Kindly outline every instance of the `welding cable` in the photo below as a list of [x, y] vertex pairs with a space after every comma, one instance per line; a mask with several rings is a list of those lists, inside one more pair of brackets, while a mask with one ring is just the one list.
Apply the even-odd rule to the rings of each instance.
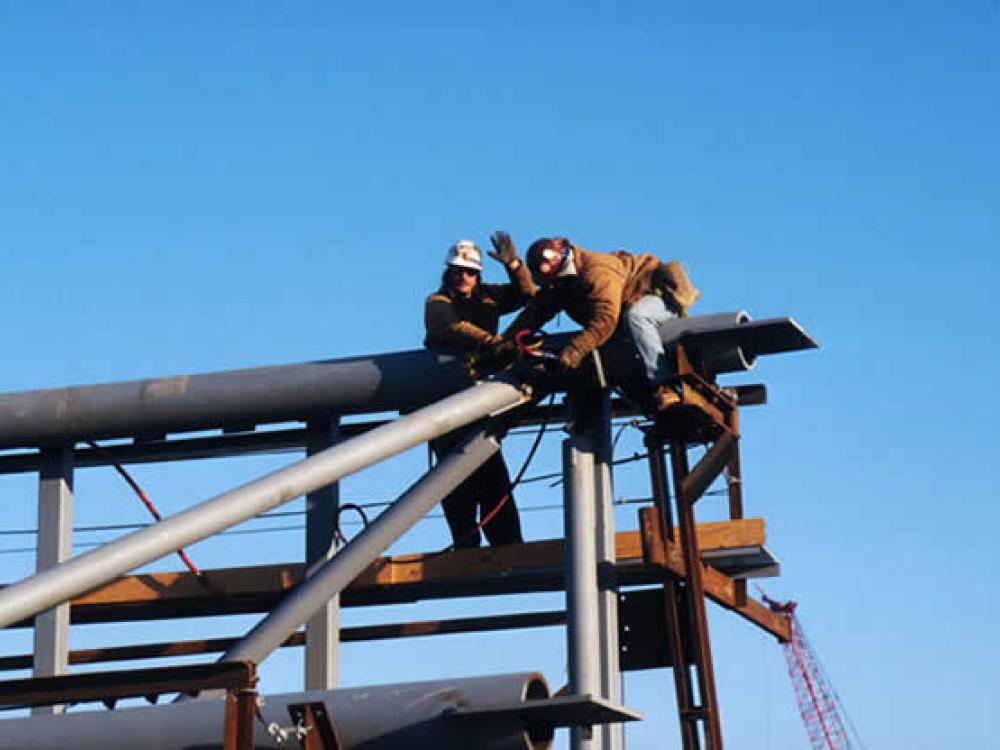
[[340, 505], [337, 511], [334, 527], [334, 537], [342, 546], [346, 545], [350, 542], [342, 532], [341, 527], [341, 515], [346, 511], [353, 511], [360, 517], [362, 524], [362, 532], [369, 526], [369, 519], [365, 511], [361, 505], [356, 503], [345, 503]]
[[642, 430], [640, 426], [641, 422], [638, 418], [633, 418], [622, 424], [616, 432], [615, 436], [612, 441], [611, 454], [613, 461], [614, 455], [617, 445], [625, 430], [631, 427]]
[[[428, 553], [421, 556], [422, 560], [430, 559], [455, 550], [457, 544], [479, 533], [499, 512], [512, 497], [514, 489], [518, 486], [535, 455], [548, 425], [549, 417], [545, 417], [540, 424], [534, 440], [515, 478], [511, 483], [510, 489], [495, 507], [474, 527], [447, 546], [435, 552]], [[401, 564], [401, 561], [395, 561], [390, 557], [386, 559], [388, 564]], [[548, 406], [554, 404], [555, 394], [550, 395]], [[412, 561], [406, 561], [407, 565]]]
[[[103, 455], [110, 463], [116, 471], [132, 489], [157, 523], [163, 519], [149, 498], [139, 485], [120, 463], [116, 461], [108, 450], [99, 445], [94, 441], [87, 441], [87, 444], [99, 454]], [[204, 574], [193, 562], [183, 549], [178, 549], [176, 553], [184, 564], [196, 577], [200, 581], [205, 582]]]
[[[543, 437], [549, 422], [549, 417], [545, 416], [542, 421], [534, 440], [519, 470], [508, 491], [498, 504], [472, 529], [464, 534], [447, 547], [435, 554], [441, 554], [455, 549], [458, 542], [463, 541], [482, 531], [489, 522], [493, 519], [512, 497], [514, 489], [519, 485], [537, 450]], [[552, 394], [549, 399], [548, 407], [553, 405], [556, 394]]]

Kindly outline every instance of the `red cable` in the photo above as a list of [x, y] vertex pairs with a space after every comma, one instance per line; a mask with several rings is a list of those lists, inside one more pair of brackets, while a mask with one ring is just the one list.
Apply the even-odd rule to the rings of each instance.
[[[132, 489], [139, 498], [154, 519], [158, 522], [163, 519], [151, 501], [139, 485], [128, 473], [121, 464], [116, 461], [107, 450], [93, 441], [86, 441], [95, 451], [106, 457], [117, 472]], [[176, 553], [188, 569], [199, 578], [203, 576], [202, 572], [193, 562], [184, 550], [180, 549]]]

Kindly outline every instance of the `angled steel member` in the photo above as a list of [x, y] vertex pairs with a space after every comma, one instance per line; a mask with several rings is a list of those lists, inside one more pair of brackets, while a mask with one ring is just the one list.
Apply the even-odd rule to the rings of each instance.
[[529, 395], [517, 379], [498, 377], [483, 382], [382, 426], [237, 488], [216, 496], [160, 522], [11, 585], [0, 591], [0, 628], [20, 621], [101, 585], [131, 570], [327, 485], [345, 476], [433, 438], [492, 414], [507, 410], [528, 401]]
[[379, 555], [445, 497], [499, 449], [499, 443], [487, 426], [474, 433], [445, 457], [437, 466], [414, 484], [355, 538], [296, 587], [240, 641], [221, 657], [220, 661], [247, 660], [260, 663], [355, 578]]

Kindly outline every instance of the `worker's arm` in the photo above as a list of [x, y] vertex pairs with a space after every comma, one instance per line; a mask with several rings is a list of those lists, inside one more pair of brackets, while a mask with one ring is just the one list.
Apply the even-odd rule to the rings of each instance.
[[425, 346], [453, 347], [468, 350], [478, 349], [492, 341], [495, 337], [485, 330], [459, 317], [450, 299], [446, 295], [436, 293], [429, 297], [425, 306]]
[[624, 283], [624, 275], [617, 273], [608, 273], [600, 276], [593, 281], [587, 295], [590, 306], [590, 319], [581, 331], [573, 337], [560, 353], [560, 361], [565, 368], [572, 369], [577, 368], [585, 357], [608, 340], [614, 332], [618, 324], [622, 302]]
[[498, 310], [501, 315], [512, 312], [524, 306], [535, 294], [535, 287], [527, 267], [518, 260], [515, 267], [505, 266], [510, 279], [510, 284], [500, 285], [497, 297], [498, 305]]
[[497, 294], [498, 310], [500, 314], [505, 314], [513, 311], [523, 306], [535, 293], [535, 287], [528, 270], [518, 255], [516, 248], [509, 234], [501, 229], [491, 234], [491, 242], [494, 248], [488, 254], [503, 265], [509, 276], [510, 284], [502, 286]]
[[524, 329], [537, 330], [554, 317], [562, 308], [558, 293], [553, 288], [544, 288], [537, 291], [529, 301], [524, 309], [505, 330], [504, 336], [509, 337]]

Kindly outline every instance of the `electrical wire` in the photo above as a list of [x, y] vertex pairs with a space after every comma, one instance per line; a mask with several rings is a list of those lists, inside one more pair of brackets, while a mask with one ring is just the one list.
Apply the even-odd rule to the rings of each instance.
[[[546, 418], [541, 422], [535, 438], [518, 472], [505, 495], [500, 501], [487, 515], [482, 518], [476, 526], [456, 539], [449, 545], [437, 551], [421, 556], [425, 560], [439, 556], [456, 549], [458, 544], [473, 536], [479, 534], [485, 527], [499, 512], [512, 497], [514, 489], [519, 485], [537, 450], [550, 420]], [[550, 407], [554, 402], [555, 398], [554, 392], [550, 397], [549, 402]], [[391, 564], [396, 564], [390, 557], [387, 561]]]
[[[259, 528], [225, 530], [218, 533], [216, 537], [251, 535], [305, 530], [305, 524], [267, 526]], [[562, 503], [519, 506], [519, 513], [528, 513], [561, 511], [563, 507]], [[126, 524], [107, 526], [82, 527], [74, 531], [116, 530], [120, 528], [135, 529], [148, 527], [153, 524]], [[619, 498], [612, 504], [619, 506], [645, 505], [650, 503], [650, 498]], [[37, 546], [13, 548], [0, 548], [0, 555], [33, 553], [37, 551]], [[106, 542], [77, 542], [72, 545], [76, 549], [93, 548], [101, 546]], [[444, 519], [444, 513], [429, 513], [422, 517], [420, 521]], [[362, 509], [374, 506], [379, 507], [392, 504], [379, 502], [380, 503], [356, 503]], [[364, 522], [360, 519], [356, 521], [342, 522], [341, 527], [363, 526]], [[725, 489], [705, 492], [705, 496], [725, 495]], [[283, 513], [280, 515], [304, 515], [305, 511]], [[38, 533], [33, 530], [18, 530], [18, 533]], [[269, 517], [266, 513], [253, 520]], [[0, 532], [1, 535], [9, 532]]]
[[369, 525], [369, 519], [362, 505], [355, 503], [345, 503], [338, 507], [334, 528], [334, 535], [337, 541], [342, 545], [346, 545], [350, 542], [342, 532], [341, 527], [341, 515], [346, 511], [353, 511], [358, 515], [363, 526], [362, 530], [366, 529]]
[[[139, 485], [120, 463], [113, 458], [110, 453], [94, 441], [87, 441], [87, 444], [97, 452], [105, 457], [117, 472], [135, 493], [153, 518], [158, 522], [162, 520], [158, 511], [146, 494]], [[201, 571], [182, 548], [175, 552], [184, 564], [197, 578], [202, 579], [203, 575]]]
[[[349, 543], [341, 527], [359, 525], [365, 528], [369, 522], [366, 510], [389, 507], [394, 501], [369, 501], [356, 503], [346, 503], [340, 506], [334, 531], [335, 536], [341, 544]], [[523, 477], [531, 463], [549, 424], [549, 420], [543, 420], [537, 430], [533, 430], [535, 437], [527, 455], [511, 485], [511, 491], [520, 485], [553, 479], [559, 479], [551, 486], [556, 486], [561, 483], [562, 473], [553, 473]], [[217, 536], [233, 536], [300, 531], [306, 528], [303, 524], [244, 529], [233, 529], [220, 532]], [[85, 533], [109, 531], [131, 531], [149, 527], [151, 523], [123, 523], [80, 526], [73, 529], [74, 533]], [[118, 464], [113, 464], [117, 470], [137, 493], [155, 519], [159, 520], [160, 516], [138, 484]], [[522, 513], [557, 511], [562, 509], [562, 503], [522, 506], [518, 510]], [[301, 516], [306, 514], [305, 510], [276, 511], [260, 514], [254, 520]], [[619, 439], [627, 428], [639, 426], [637, 418], [621, 423], [612, 444], [612, 455]], [[37, 529], [0, 529], [0, 536], [38, 535]], [[612, 467], [647, 459], [648, 453], [636, 453], [629, 457], [611, 461]], [[37, 551], [37, 547], [0, 548], [0, 555], [29, 553]], [[479, 531], [490, 521], [509, 498], [509, 495], [478, 524], [474, 531]], [[620, 498], [614, 505], [631, 505], [649, 503], [648, 498], [630, 499]], [[358, 514], [360, 520], [347, 524], [342, 523], [340, 517], [347, 510]], [[98, 547], [104, 543], [82, 543], [74, 543], [73, 547], [78, 549]], [[726, 494], [729, 490], [723, 489], [705, 491], [704, 496], [718, 496]], [[429, 513], [420, 520], [444, 518], [443, 513]], [[446, 548], [435, 554], [439, 554], [454, 549], [454, 544]], [[107, 452], [91, 442], [96, 449]], [[549, 406], [555, 401], [552, 397]], [[184, 554], [182, 549], [178, 554]]]

